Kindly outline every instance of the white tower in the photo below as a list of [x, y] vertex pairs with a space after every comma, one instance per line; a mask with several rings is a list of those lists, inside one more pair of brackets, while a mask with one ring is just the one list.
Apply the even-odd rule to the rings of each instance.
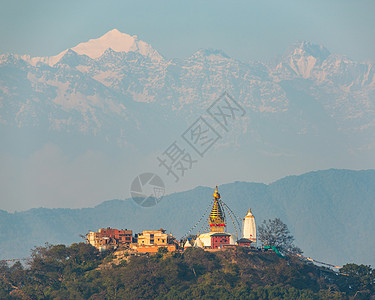
[[256, 229], [255, 218], [251, 211], [251, 207], [249, 210], [243, 221], [243, 238], [249, 239], [250, 240], [254, 243], [256, 243]]

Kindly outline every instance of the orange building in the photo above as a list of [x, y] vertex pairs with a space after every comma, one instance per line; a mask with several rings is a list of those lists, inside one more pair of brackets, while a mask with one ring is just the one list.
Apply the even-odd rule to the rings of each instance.
[[167, 234], [165, 230], [161, 228], [160, 230], [150, 231], [151, 230], [144, 231], [135, 235], [135, 239], [138, 246], [134, 247], [138, 253], [153, 253], [158, 252], [158, 249], [165, 247], [169, 251], [176, 251], [178, 245], [176, 241], [175, 237], [173, 237], [171, 233]]
[[156, 245], [163, 246], [168, 244], [172, 238], [172, 234], [166, 234], [164, 229], [159, 229], [161, 230], [149, 231], [143, 231], [142, 233], [136, 234], [136, 236], [137, 242], [139, 246], [148, 245]]

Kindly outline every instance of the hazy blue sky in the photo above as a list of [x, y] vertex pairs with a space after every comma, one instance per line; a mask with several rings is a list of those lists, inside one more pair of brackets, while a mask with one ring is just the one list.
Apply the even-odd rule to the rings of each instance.
[[194, 0], [186, 1], [95, 1], [91, 0], [79, 1], [36, 1], [2, 0], [1, 4], [0, 17], [0, 52], [28, 53], [34, 56], [54, 55], [90, 38], [96, 38], [114, 28], [126, 33], [137, 35], [167, 57], [186, 57], [200, 48], [214, 48], [224, 50], [228, 55], [244, 60], [254, 59], [267, 60], [283, 53], [294, 42], [304, 40], [324, 45], [332, 52], [347, 55], [354, 59], [375, 61], [375, 20], [374, 16], [375, 0], [322, 0], [306, 1], [302, 0], [240, 1], [198, 1]]

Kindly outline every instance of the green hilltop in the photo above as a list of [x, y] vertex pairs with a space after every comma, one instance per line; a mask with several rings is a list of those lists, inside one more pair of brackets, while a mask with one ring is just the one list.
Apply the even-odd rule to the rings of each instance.
[[183, 252], [168, 253], [165, 248], [160, 248], [158, 253], [148, 256], [127, 256], [115, 261], [113, 252], [100, 253], [90, 245], [79, 243], [67, 247], [63, 245], [49, 246], [36, 248], [26, 268], [19, 262], [10, 267], [3, 262], [0, 266], [2, 277], [0, 283], [0, 299], [7, 299], [255, 299], [370, 299], [375, 296], [374, 278], [375, 272], [369, 266], [349, 264], [344, 266], [339, 273], [304, 262], [294, 256], [278, 257], [274, 252], [252, 252], [250, 248], [242, 247], [211, 253], [198, 248], [190, 248]]

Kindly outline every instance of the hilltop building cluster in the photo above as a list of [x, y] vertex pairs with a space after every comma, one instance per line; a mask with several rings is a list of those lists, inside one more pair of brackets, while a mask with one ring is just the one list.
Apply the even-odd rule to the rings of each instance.
[[141, 233], [137, 233], [133, 237], [132, 230], [121, 230], [109, 228], [104, 229], [99, 229], [99, 231], [95, 232], [90, 231], [86, 237], [88, 243], [95, 247], [100, 251], [121, 248], [129, 249], [139, 253], [148, 253], [157, 252], [160, 247], [166, 247], [170, 251], [176, 251], [178, 248], [178, 244], [172, 234], [167, 234], [163, 228], [153, 231], [144, 231]]
[[101, 251], [112, 249], [128, 249], [137, 253], [153, 253], [158, 252], [159, 248], [166, 248], [169, 252], [185, 249], [191, 247], [197, 247], [209, 251], [216, 251], [230, 247], [241, 246], [252, 247], [256, 245], [257, 240], [255, 218], [250, 208], [243, 221], [242, 228], [242, 235], [240, 238], [236, 235], [227, 232], [227, 225], [223, 202], [216, 186], [213, 196], [214, 202], [208, 219], [210, 231], [206, 233], [198, 234], [194, 237], [189, 239], [178, 241], [170, 232], [168, 235], [164, 229], [154, 230], [147, 230], [133, 235], [132, 230], [121, 230], [109, 228], [104, 229], [100, 229], [96, 232], [91, 231], [86, 235], [87, 242]]

